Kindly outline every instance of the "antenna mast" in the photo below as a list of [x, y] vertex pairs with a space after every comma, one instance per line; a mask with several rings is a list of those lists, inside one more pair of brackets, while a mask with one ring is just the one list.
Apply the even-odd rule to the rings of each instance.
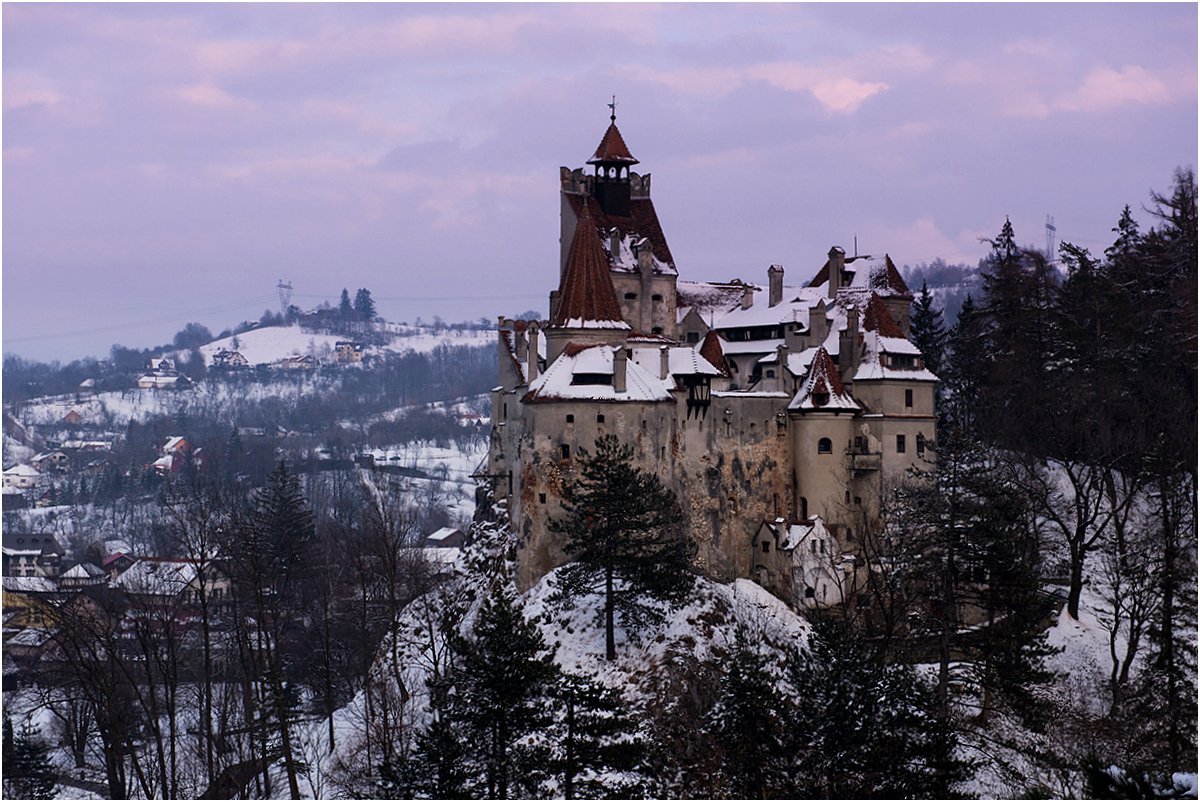
[[281, 307], [281, 314], [286, 315], [293, 295], [293, 287], [290, 280], [286, 283], [280, 278], [276, 287], [279, 296]]
[[1045, 226], [1046, 238], [1046, 255], [1048, 263], [1052, 265], [1058, 263], [1055, 245], [1056, 233], [1057, 230], [1055, 225], [1053, 216], [1047, 214]]

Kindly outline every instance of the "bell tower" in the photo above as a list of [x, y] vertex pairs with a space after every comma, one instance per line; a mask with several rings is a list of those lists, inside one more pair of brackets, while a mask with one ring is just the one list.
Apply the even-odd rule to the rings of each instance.
[[610, 123], [594, 155], [587, 163], [595, 166], [593, 193], [596, 200], [606, 215], [617, 217], [628, 217], [630, 213], [631, 187], [630, 182], [630, 168], [639, 162], [629, 151], [615, 123], [615, 95], [610, 105]]

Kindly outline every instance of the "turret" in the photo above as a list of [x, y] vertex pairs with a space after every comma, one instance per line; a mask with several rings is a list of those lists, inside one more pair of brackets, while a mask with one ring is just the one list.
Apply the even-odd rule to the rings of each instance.
[[615, 100], [610, 117], [610, 125], [606, 131], [595, 153], [588, 163], [595, 166], [595, 176], [593, 186], [593, 193], [602, 210], [609, 216], [628, 217], [630, 213], [631, 188], [630, 183], [630, 167], [639, 161], [631, 155], [615, 123]]

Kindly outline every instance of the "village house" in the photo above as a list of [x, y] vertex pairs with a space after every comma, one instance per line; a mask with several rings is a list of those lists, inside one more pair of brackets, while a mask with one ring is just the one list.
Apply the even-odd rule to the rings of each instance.
[[31, 465], [17, 464], [3, 471], [3, 484], [5, 488], [24, 490], [35, 488], [43, 482], [42, 474]]
[[212, 367], [219, 368], [230, 369], [230, 370], [249, 367], [249, 363], [245, 356], [235, 350], [221, 349], [212, 354], [211, 361]]
[[282, 358], [277, 364], [280, 368], [287, 370], [314, 370], [319, 366], [319, 361], [311, 355], [301, 355], [297, 356], [290, 356]]
[[52, 534], [15, 532], [5, 530], [3, 534], [3, 575], [14, 577], [56, 577], [59, 573], [61, 561], [65, 553], [62, 546]]
[[352, 341], [335, 341], [335, 359], [337, 364], [342, 365], [362, 365], [365, 352], [364, 346], [360, 343]]
[[550, 531], [550, 521], [563, 516], [563, 482], [573, 474], [576, 455], [606, 433], [634, 446], [638, 465], [657, 474], [678, 495], [698, 547], [697, 568], [718, 579], [756, 578], [795, 607], [851, 602], [862, 567], [860, 536], [878, 523], [881, 497], [912, 467], [932, 459], [935, 376], [925, 368], [920, 352], [907, 338], [912, 296], [889, 256], [849, 255], [836, 245], [804, 271], [801, 285], [787, 285], [783, 265], [768, 265], [763, 286], [741, 279], [718, 283], [682, 281], [651, 199], [650, 174], [640, 175], [613, 118], [589, 164], [594, 170], [560, 168], [560, 254], [557, 288], [550, 292], [548, 316], [542, 321], [499, 320], [499, 386], [493, 391], [493, 434], [484, 474], [491, 478], [518, 534], [518, 575], [523, 588], [567, 560], [562, 537]]

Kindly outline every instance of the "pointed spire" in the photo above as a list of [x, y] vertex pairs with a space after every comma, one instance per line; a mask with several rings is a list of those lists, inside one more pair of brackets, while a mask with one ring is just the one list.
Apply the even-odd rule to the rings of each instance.
[[588, 160], [587, 164], [615, 164], [632, 165], [640, 162], [632, 156], [619, 130], [615, 124], [615, 114], [592, 158]]
[[560, 289], [560, 301], [550, 326], [558, 328], [629, 328], [622, 315], [610, 273], [609, 259], [601, 243], [589, 202], [585, 200], [577, 222]]
[[825, 348], [821, 346], [814, 357], [803, 385], [795, 397], [789, 405], [789, 409], [810, 410], [856, 410], [860, 408], [847, 391], [840, 376], [840, 372]]

